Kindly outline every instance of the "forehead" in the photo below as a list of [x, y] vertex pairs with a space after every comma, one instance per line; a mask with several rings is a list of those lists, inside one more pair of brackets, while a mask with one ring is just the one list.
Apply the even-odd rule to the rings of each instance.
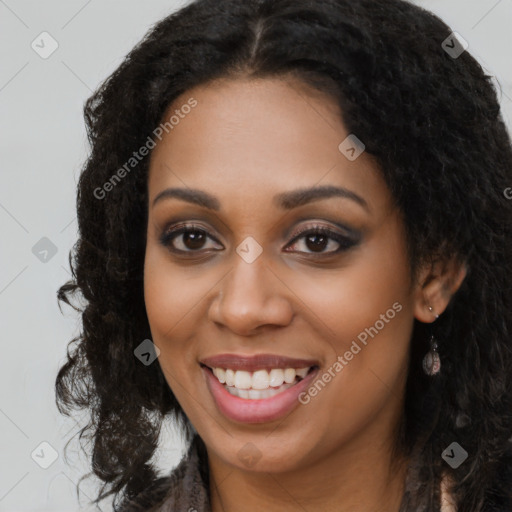
[[[165, 114], [164, 121], [175, 115], [179, 115], [179, 121], [158, 143], [151, 156], [149, 180], [150, 202], [163, 188], [176, 186], [198, 188], [212, 192], [223, 201], [261, 201], [260, 194], [273, 195], [281, 191], [329, 184], [378, 193], [383, 186], [383, 181], [372, 158], [364, 153], [352, 162], [340, 152], [339, 146], [349, 134], [342, 122], [339, 107], [333, 99], [296, 81], [271, 79], [215, 81], [189, 90], [176, 99]], [[193, 109], [180, 109], [192, 99], [198, 102]]]

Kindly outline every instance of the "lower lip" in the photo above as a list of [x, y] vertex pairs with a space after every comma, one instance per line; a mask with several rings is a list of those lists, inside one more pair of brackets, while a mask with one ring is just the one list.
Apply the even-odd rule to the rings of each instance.
[[264, 399], [244, 399], [230, 394], [209, 369], [202, 367], [203, 372], [206, 374], [207, 384], [209, 390], [218, 408], [224, 416], [234, 421], [245, 423], [261, 423], [273, 421], [279, 419], [288, 414], [296, 407], [300, 404], [299, 399], [299, 395], [307, 389], [318, 372], [318, 367], [312, 371], [303, 379], [291, 387], [272, 397]]

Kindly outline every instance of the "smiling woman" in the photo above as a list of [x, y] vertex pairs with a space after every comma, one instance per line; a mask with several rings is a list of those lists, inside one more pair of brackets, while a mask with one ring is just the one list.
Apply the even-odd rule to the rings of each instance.
[[[79, 291], [88, 302], [82, 310], [83, 327], [56, 379], [57, 404], [68, 414], [73, 406], [90, 408], [92, 421], [82, 431], [93, 439], [93, 471], [105, 484], [96, 501], [115, 493], [117, 511], [291, 511], [474, 512], [511, 511], [512, 361], [512, 202], [503, 194], [512, 181], [512, 148], [489, 77], [466, 51], [452, 53], [457, 43], [442, 20], [402, 0], [270, 1], [197, 0], [159, 23], [88, 102], [85, 110], [93, 150], [80, 178], [78, 201], [79, 239], [72, 255], [73, 280], [59, 288], [60, 301]], [[158, 477], [152, 462], [163, 420], [175, 417], [190, 444], [186, 457], [169, 475]], [[94, 193], [158, 130], [147, 157], [101, 198]], [[150, 339], [157, 359], [137, 357]], [[165, 123], [180, 111], [179, 123]]]

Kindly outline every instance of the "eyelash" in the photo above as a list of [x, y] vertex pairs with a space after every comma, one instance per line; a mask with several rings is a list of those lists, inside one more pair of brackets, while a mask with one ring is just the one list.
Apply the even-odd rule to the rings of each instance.
[[[293, 237], [289, 245], [295, 245], [296, 241], [309, 235], [323, 235], [339, 244], [339, 248], [333, 251], [323, 252], [304, 252], [315, 257], [322, 257], [329, 256], [340, 253], [349, 249], [357, 244], [358, 240], [342, 235], [326, 227], [318, 225], [313, 225], [301, 229], [294, 233]], [[204, 249], [192, 250], [185, 250], [177, 249], [171, 245], [173, 240], [184, 233], [191, 232], [203, 234], [219, 243], [215, 238], [211, 237], [205, 229], [193, 224], [185, 224], [175, 228], [164, 231], [160, 238], [160, 243], [170, 251], [180, 255], [198, 253]], [[297, 251], [303, 254], [304, 251]]]

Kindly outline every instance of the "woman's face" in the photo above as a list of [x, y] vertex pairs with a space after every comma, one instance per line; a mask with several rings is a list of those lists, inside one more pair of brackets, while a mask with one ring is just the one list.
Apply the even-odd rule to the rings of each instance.
[[220, 81], [189, 90], [174, 102], [166, 117], [177, 116], [151, 155], [148, 189], [149, 211], [144, 279], [146, 308], [154, 343], [160, 351], [159, 361], [169, 386], [207, 447], [210, 457], [229, 466], [265, 472], [289, 471], [327, 459], [339, 453], [388, 449], [401, 414], [416, 295], [410, 279], [403, 226], [389, 191], [373, 159], [348, 140], [339, 147], [348, 135], [335, 102], [294, 82], [274, 79]]

